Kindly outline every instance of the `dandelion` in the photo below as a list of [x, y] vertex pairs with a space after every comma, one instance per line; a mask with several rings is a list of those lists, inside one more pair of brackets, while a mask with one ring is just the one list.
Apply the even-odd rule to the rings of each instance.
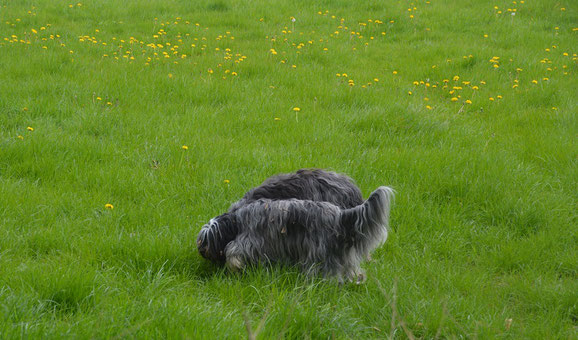
[[277, 117], [275, 117], [274, 120], [276, 121], [280, 121], [281, 119]]
[[230, 182], [230, 180], [226, 179], [225, 178], [224, 183], [228, 185]]
[[112, 204], [108, 203], [106, 204], [105, 205], [105, 209], [111, 210], [115, 208], [114, 207]]
[[468, 99], [468, 100], [465, 101], [466, 104], [472, 104], [472, 101]]
[[375, 81], [373, 82], [379, 82], [379, 79], [377, 78], [372, 79]]
[[457, 81], [461, 78], [460, 77], [456, 75], [456, 76], [453, 77], [453, 81]]
[[477, 86], [472, 86], [472, 90], [477, 90], [480, 88]]
[[28, 109], [29, 108], [25, 107], [21, 110], [26, 111], [28, 111]]
[[489, 98], [490, 101], [493, 101], [496, 100], [492, 97]]
[[410, 91], [408, 91], [408, 95], [412, 95], [412, 92]]
[[27, 130], [31, 132], [34, 131], [34, 128], [29, 126], [28, 125]]
[[451, 100], [453, 102], [457, 102], [458, 100], [458, 98], [456, 97], [452, 97]]
[[112, 106], [112, 102], [108, 101], [106, 104], [110, 106]]
[[392, 75], [397, 75], [398, 73], [398, 72], [394, 70], [392, 73], [394, 74]]
[[500, 94], [499, 96], [498, 94], [497, 99], [502, 99], [503, 98]]
[[188, 146], [187, 145], [183, 145], [181, 148], [184, 150], [188, 150]]
[[535, 80], [532, 80], [533, 85], [534, 84], [538, 84], [538, 81], [534, 79]]
[[173, 74], [171, 73], [169, 73], [168, 76], [169, 78], [173, 78]]
[[293, 110], [293, 111], [298, 112], [302, 110], [298, 107], [294, 107]]
[[541, 79], [544, 81], [548, 81], [550, 79], [546, 77], [545, 77]]
[[103, 99], [100, 97], [95, 98], [100, 101]]
[[432, 107], [428, 105], [425, 107], [429, 110], [433, 109], [432, 108]]

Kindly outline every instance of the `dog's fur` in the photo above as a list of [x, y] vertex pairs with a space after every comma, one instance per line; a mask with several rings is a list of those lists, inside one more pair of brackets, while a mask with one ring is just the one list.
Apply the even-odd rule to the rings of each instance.
[[332, 203], [343, 209], [355, 207], [363, 203], [363, 199], [361, 191], [354, 183], [352, 179], [345, 175], [319, 169], [300, 169], [294, 173], [282, 174], [273, 176], [264, 181], [261, 185], [248, 191], [242, 199], [231, 205], [228, 212], [233, 212], [260, 199], [282, 200], [293, 199], [308, 200]]
[[[213, 219], [201, 229], [197, 242], [199, 251], [204, 257], [219, 262], [224, 256], [227, 266], [232, 270], [241, 270], [248, 265], [273, 262], [285, 263], [298, 265], [307, 273], [336, 278], [340, 281], [361, 281], [365, 278], [360, 263], [369, 253], [384, 242], [388, 234], [390, 205], [393, 197], [393, 190], [387, 187], [380, 187], [372, 193], [366, 201], [353, 208], [343, 209], [331, 203], [297, 199], [281, 200], [259, 199]], [[224, 246], [225, 252], [221, 253]]]
[[[332, 203], [343, 209], [355, 207], [363, 203], [363, 198], [360, 190], [354, 183], [352, 179], [345, 175], [320, 169], [301, 169], [293, 173], [275, 175], [264, 181], [261, 185], [250, 190], [241, 199], [230, 206], [229, 212], [232, 213], [261, 199], [280, 200], [295, 199], [327, 202]], [[206, 241], [212, 244], [208, 251], [199, 249], [200, 253], [205, 257], [215, 262], [225, 262], [225, 246], [236, 238], [238, 231], [234, 228], [225, 228], [217, 235], [206, 234]], [[215, 218], [207, 225], [211, 226]], [[227, 223], [226, 217], [222, 223]]]

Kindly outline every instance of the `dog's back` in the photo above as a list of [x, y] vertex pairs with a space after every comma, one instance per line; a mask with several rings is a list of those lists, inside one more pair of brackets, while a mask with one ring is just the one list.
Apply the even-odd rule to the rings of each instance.
[[259, 199], [284, 200], [291, 199], [309, 200], [332, 203], [343, 209], [354, 207], [363, 203], [363, 199], [361, 191], [355, 184], [352, 179], [345, 175], [319, 169], [301, 169], [294, 173], [282, 174], [270, 177], [259, 186], [248, 191], [241, 200], [235, 203], [230, 207], [229, 212], [234, 211], [245, 205], [250, 204]]

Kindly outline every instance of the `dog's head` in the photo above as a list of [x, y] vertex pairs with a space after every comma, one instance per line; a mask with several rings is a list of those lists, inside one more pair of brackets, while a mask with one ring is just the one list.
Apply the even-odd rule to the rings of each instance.
[[199, 253], [205, 258], [215, 262], [224, 262], [226, 259], [225, 252], [225, 248], [227, 244], [235, 239], [239, 230], [236, 216], [231, 213], [226, 213], [212, 219], [206, 224], [202, 228], [197, 237], [197, 245]]

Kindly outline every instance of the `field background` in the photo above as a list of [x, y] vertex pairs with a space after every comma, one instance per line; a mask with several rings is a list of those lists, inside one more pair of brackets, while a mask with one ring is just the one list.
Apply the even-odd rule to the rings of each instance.
[[[576, 338], [578, 330], [577, 143], [577, 56], [578, 14], [575, 1], [238, 1], [0, 1], [0, 338], [235, 338], [247, 335], [247, 324], [256, 337], [319, 338]], [[258, 268], [236, 277], [200, 258], [194, 240], [201, 226], [267, 177], [305, 167], [319, 167], [350, 174], [366, 196], [376, 187], [386, 184], [397, 189], [390, 238], [365, 266], [369, 280], [358, 287], [305, 278], [292, 268]]]

